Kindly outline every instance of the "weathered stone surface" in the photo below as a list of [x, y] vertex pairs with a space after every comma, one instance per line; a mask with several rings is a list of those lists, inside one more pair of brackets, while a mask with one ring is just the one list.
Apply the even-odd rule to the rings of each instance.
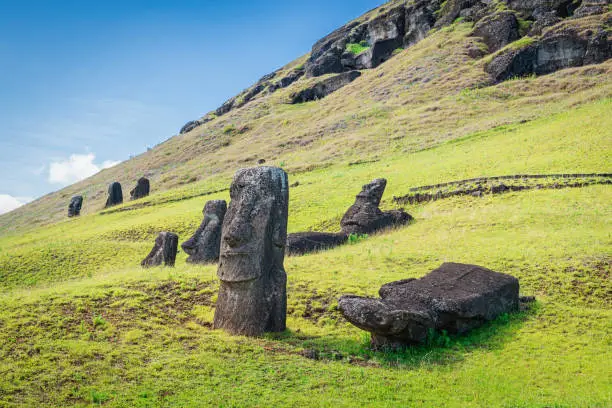
[[480, 326], [502, 314], [519, 310], [519, 283], [517, 279], [509, 275], [498, 273], [479, 266], [453, 263], [445, 263], [421, 279], [409, 279], [390, 283], [382, 286], [379, 292], [380, 299], [346, 296], [341, 297], [339, 301], [339, 309], [347, 320], [356, 326], [372, 333], [372, 343], [375, 347], [388, 346], [395, 348], [425, 342], [430, 330], [443, 331], [453, 334], [461, 334]]
[[402, 225], [407, 223], [414, 218], [402, 210], [395, 210], [384, 212], [379, 209], [379, 205], [386, 187], [387, 181], [384, 179], [377, 179], [363, 186], [362, 190], [356, 197], [355, 203], [350, 207], [344, 215], [341, 221], [341, 229], [344, 234], [358, 233], [359, 234], [366, 234], [373, 233], [379, 230], [397, 225]]
[[221, 242], [221, 230], [227, 208], [227, 203], [223, 200], [213, 200], [206, 203], [203, 210], [204, 218], [200, 226], [192, 237], [181, 245], [182, 249], [189, 255], [186, 262], [193, 263], [203, 264], [215, 262], [219, 259], [219, 255]]
[[130, 191], [131, 200], [134, 200], [142, 198], [148, 196], [150, 192], [150, 182], [147, 178], [141, 177], [137, 182], [137, 186], [136, 184], [135, 188]]
[[322, 80], [309, 87], [291, 95], [291, 103], [293, 104], [306, 102], [321, 99], [330, 94], [347, 85], [362, 75], [359, 71], [351, 71], [331, 77]]
[[187, 133], [199, 126], [201, 125], [201, 122], [198, 120], [194, 120], [186, 123], [181, 129], [179, 133], [182, 134]]
[[69, 204], [68, 211], [68, 217], [72, 217], [79, 216], [82, 206], [83, 201], [83, 197], [79, 195], [72, 197], [72, 198]]
[[105, 205], [105, 209], [106, 208], [124, 203], [123, 202], [123, 197], [121, 184], [118, 182], [114, 182], [109, 185], [108, 192], [108, 197]]
[[284, 331], [286, 326], [286, 275], [283, 264], [287, 239], [287, 227], [289, 188], [287, 175], [281, 168], [267, 167], [258, 167], [240, 170], [236, 173], [230, 189], [231, 200], [223, 223], [219, 269], [217, 275], [221, 281], [214, 319], [214, 327], [224, 329], [233, 334], [252, 336], [258, 336], [265, 332], [277, 332]]
[[[361, 20], [350, 23], [333, 32], [313, 45], [310, 57], [305, 67], [308, 76], [318, 76], [331, 73], [339, 73], [352, 70], [373, 68], [388, 60], [396, 49], [409, 46], [421, 40], [433, 26], [435, 22], [435, 12], [439, 7], [439, 0], [427, 1], [422, 0], [404, 4], [400, 4], [380, 10], [380, 13], [367, 16]], [[354, 43], [363, 43], [368, 44], [368, 49], [361, 53], [356, 55], [347, 50], [347, 46]]]
[[269, 85], [268, 88], [268, 93], [272, 93], [279, 89], [288, 87], [299, 79], [304, 75], [304, 70], [302, 69], [300, 70], [295, 70], [290, 73], [278, 81]]
[[506, 45], [519, 39], [519, 25], [515, 14], [509, 11], [504, 11], [486, 17], [480, 20], [475, 26], [471, 35], [481, 37], [491, 52], [497, 51]]
[[298, 233], [289, 234], [287, 244], [287, 255], [301, 255], [317, 251], [329, 249], [346, 243], [348, 238], [346, 234], [342, 233], [309, 232], [308, 232], [302, 232]]
[[170, 232], [161, 232], [156, 238], [154, 247], [146, 258], [141, 262], [141, 266], [145, 268], [163, 265], [171, 267], [174, 267], [178, 246], [178, 235]]
[[215, 116], [210, 113], [199, 119], [187, 122], [181, 129], [179, 133], [182, 134], [187, 133], [198, 127], [203, 125], [213, 120]]
[[583, 0], [579, 7], [573, 12], [573, 17], [578, 18], [605, 13], [610, 2], [610, 0]]
[[485, 68], [494, 81], [502, 81], [517, 76], [523, 76], [531, 74], [547, 74], [565, 68], [574, 67], [603, 62], [612, 56], [612, 45], [609, 40], [609, 33], [604, 27], [603, 21], [599, 24], [592, 24], [586, 27], [579, 23], [574, 25], [566, 21], [548, 29], [539, 40], [535, 40], [530, 44], [519, 49], [511, 49], [496, 56]]

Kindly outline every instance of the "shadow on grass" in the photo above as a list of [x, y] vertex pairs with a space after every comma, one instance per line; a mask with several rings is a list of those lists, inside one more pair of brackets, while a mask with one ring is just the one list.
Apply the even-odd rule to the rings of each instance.
[[410, 369], [424, 366], [447, 365], [458, 363], [475, 350], [493, 350], [500, 349], [513, 338], [526, 321], [536, 315], [540, 307], [538, 303], [531, 303], [526, 310], [510, 314], [505, 314], [465, 335], [448, 335], [444, 333], [435, 333], [430, 336], [427, 343], [421, 346], [408, 347], [402, 350], [382, 349], [374, 350], [370, 344], [370, 336], [368, 332], [361, 332], [361, 339], [349, 338], [345, 335], [315, 336], [305, 336], [298, 331], [287, 330], [283, 333], [266, 335], [269, 339], [283, 342], [294, 347], [304, 348], [300, 353], [305, 358], [324, 361], [343, 361], [355, 365], [404, 368]]

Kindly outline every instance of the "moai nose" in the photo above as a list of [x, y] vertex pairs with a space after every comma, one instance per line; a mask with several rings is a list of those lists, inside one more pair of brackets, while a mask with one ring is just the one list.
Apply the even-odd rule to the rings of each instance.
[[236, 222], [231, 224], [224, 236], [224, 240], [230, 247], [235, 248], [239, 247], [248, 241], [250, 234], [250, 230], [249, 225], [241, 222]]

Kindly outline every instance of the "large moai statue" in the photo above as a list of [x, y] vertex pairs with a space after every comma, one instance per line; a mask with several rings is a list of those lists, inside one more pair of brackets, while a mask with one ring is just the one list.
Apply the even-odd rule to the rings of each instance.
[[371, 333], [372, 346], [379, 347], [403, 348], [407, 346], [424, 343], [432, 331], [446, 331], [452, 334], [462, 334], [480, 326], [502, 314], [519, 310], [519, 281], [515, 277], [490, 270], [480, 266], [454, 263], [445, 263], [420, 279], [407, 279], [386, 284], [379, 289], [380, 298], [368, 298], [351, 295], [340, 297], [338, 305], [342, 314], [352, 324]]
[[372, 182], [363, 186], [361, 191], [356, 197], [355, 203], [350, 207], [344, 215], [341, 221], [341, 228], [343, 233], [348, 234], [356, 233], [359, 234], [366, 234], [373, 233], [379, 230], [397, 225], [402, 225], [407, 223], [414, 218], [402, 210], [393, 210], [384, 212], [379, 209], [379, 205], [386, 187], [387, 181], [381, 178], [373, 180]]
[[179, 236], [170, 232], [161, 232], [157, 237], [153, 248], [147, 257], [141, 262], [141, 266], [145, 268], [163, 265], [173, 267], [175, 263], [178, 245]]
[[192, 237], [181, 245], [182, 249], [189, 255], [186, 262], [201, 264], [212, 263], [218, 261], [220, 251], [222, 227], [227, 208], [227, 203], [223, 200], [213, 200], [207, 202], [203, 210], [204, 218], [200, 226]]
[[83, 201], [83, 197], [79, 195], [72, 197], [68, 209], [68, 217], [72, 217], [79, 216], [82, 206]]
[[108, 196], [105, 207], [106, 208], [113, 206], [118, 205], [123, 203], [123, 197], [121, 184], [118, 182], [114, 182], [109, 185], [108, 192]]
[[219, 266], [217, 274], [221, 282], [214, 318], [214, 328], [220, 328], [237, 335], [257, 336], [267, 332], [280, 332], [286, 329], [286, 285], [287, 277], [283, 266], [287, 236], [288, 200], [289, 196], [287, 175], [281, 168], [267, 167], [257, 167], [239, 170], [234, 177], [230, 190], [231, 201], [223, 223]]
[[130, 194], [131, 200], [134, 200], [142, 198], [148, 196], [150, 191], [150, 182], [147, 178], [143, 177], [137, 181], [137, 184], [135, 188], [130, 191]]

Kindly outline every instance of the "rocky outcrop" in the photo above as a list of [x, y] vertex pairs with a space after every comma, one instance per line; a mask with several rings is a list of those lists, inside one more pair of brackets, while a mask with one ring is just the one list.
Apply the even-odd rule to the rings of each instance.
[[400, 348], [425, 342], [432, 331], [445, 331], [451, 334], [463, 334], [492, 320], [502, 314], [517, 311], [519, 307], [519, 281], [512, 276], [492, 271], [481, 266], [452, 263], [445, 263], [421, 279], [408, 279], [387, 284], [381, 287], [379, 291], [380, 299], [368, 298], [349, 295], [339, 298], [339, 308], [344, 317], [352, 324], [371, 333], [371, 339], [373, 347], [383, 347]]
[[295, 93], [290, 96], [290, 103], [293, 104], [306, 102], [321, 99], [347, 85], [362, 75], [359, 71], [351, 71], [323, 79], [311, 86], [310, 86]]
[[302, 255], [313, 252], [330, 249], [342, 245], [346, 243], [348, 239], [347, 235], [343, 233], [308, 232], [307, 232], [302, 232], [290, 234], [289, 233], [287, 243], [287, 255]]
[[68, 211], [68, 217], [72, 217], [79, 216], [82, 206], [83, 201], [83, 197], [79, 195], [72, 197], [72, 198], [69, 204]]
[[223, 200], [214, 200], [206, 202], [203, 212], [204, 218], [200, 226], [192, 237], [181, 245], [182, 248], [189, 256], [186, 261], [190, 263], [203, 264], [216, 262], [219, 258], [221, 239], [221, 230], [227, 208], [227, 203]]
[[471, 35], [481, 37], [491, 53], [500, 49], [506, 45], [519, 39], [519, 24], [515, 14], [513, 12], [505, 11], [484, 17], [475, 26]]
[[171, 267], [174, 267], [178, 246], [178, 235], [170, 232], [161, 232], [157, 237], [153, 249], [141, 263], [141, 267], [146, 268], [163, 265]]
[[109, 185], [108, 192], [108, 197], [106, 202], [105, 207], [106, 208], [117, 205], [122, 204], [123, 202], [122, 185], [118, 182], [114, 182]]
[[148, 196], [150, 192], [150, 182], [147, 178], [143, 177], [137, 181], [137, 184], [134, 189], [131, 190], [130, 193], [131, 200], [136, 200]]
[[379, 209], [379, 205], [381, 201], [387, 182], [385, 179], [377, 179], [363, 186], [361, 191], [356, 197], [355, 203], [350, 207], [344, 215], [341, 221], [341, 229], [344, 234], [368, 234], [376, 232], [380, 230], [394, 226], [405, 225], [414, 218], [402, 210], [395, 210], [384, 212]]
[[[420, 1], [398, 4], [386, 8], [377, 15], [368, 16], [362, 21], [353, 22], [342, 27], [315, 43], [312, 48], [311, 55], [306, 65], [306, 72], [308, 76], [318, 76], [331, 73], [338, 73], [358, 69], [367, 69], [376, 67], [390, 58], [396, 49], [409, 46], [422, 39], [433, 26], [435, 22], [435, 12], [438, 8], [440, 2], [434, 1]], [[352, 49], [351, 44], [361, 44], [356, 54]]]
[[566, 21], [546, 30], [542, 37], [531, 41], [519, 48], [511, 48], [503, 51], [497, 55], [485, 66], [485, 70], [489, 73], [494, 81], [502, 81], [514, 77], [518, 77], [533, 74], [539, 75], [554, 72], [560, 69], [580, 66], [602, 62], [612, 57], [612, 45], [609, 40], [609, 32], [605, 27], [605, 23], [591, 24], [586, 27], [578, 21]]
[[578, 18], [594, 15], [602, 14], [608, 11], [609, 0], [584, 0], [578, 8], [574, 12], [573, 17]]

